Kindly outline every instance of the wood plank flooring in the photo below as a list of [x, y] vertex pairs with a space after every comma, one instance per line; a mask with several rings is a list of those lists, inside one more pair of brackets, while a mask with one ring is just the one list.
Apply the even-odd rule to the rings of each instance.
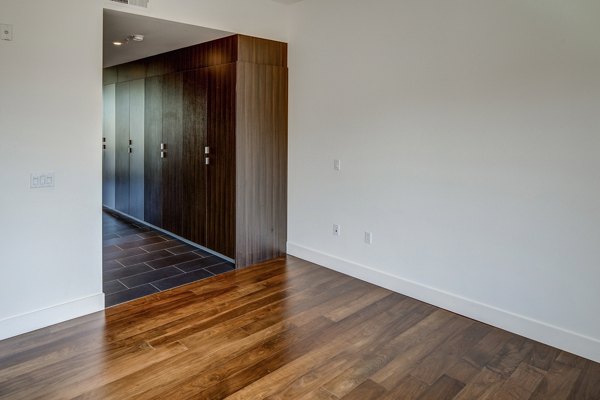
[[105, 311], [0, 342], [0, 399], [336, 399], [600, 399], [600, 365], [559, 350], [489, 326], [292, 257], [245, 269], [234, 271], [113, 307]]

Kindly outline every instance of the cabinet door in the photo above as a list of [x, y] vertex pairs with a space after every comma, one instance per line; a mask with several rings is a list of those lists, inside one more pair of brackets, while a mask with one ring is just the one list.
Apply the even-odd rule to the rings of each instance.
[[145, 100], [144, 93], [144, 79], [136, 80], [130, 82], [130, 138], [131, 142], [130, 165], [130, 207], [129, 214], [134, 217], [143, 220], [144, 218], [144, 122], [144, 104]]
[[163, 141], [166, 145], [166, 157], [162, 161], [162, 199], [163, 203], [162, 212], [162, 227], [167, 230], [178, 235], [182, 235], [182, 208], [183, 200], [182, 153], [183, 93], [183, 73], [173, 73], [163, 76]]
[[103, 87], [103, 173], [103, 205], [110, 208], [115, 208], [115, 84], [111, 84]]
[[130, 103], [129, 96], [130, 86], [129, 82], [125, 82], [116, 84], [115, 101], [116, 106], [115, 129], [115, 208], [120, 211], [125, 213], [129, 213], [130, 194], [130, 157], [129, 153], [130, 111]]
[[147, 78], [145, 81], [145, 110], [144, 117], [145, 121], [144, 138], [144, 191], [145, 195], [144, 204], [144, 220], [149, 223], [158, 227], [162, 227], [162, 209], [163, 205], [162, 196], [162, 168], [161, 149], [163, 126], [163, 103], [162, 76]]
[[182, 132], [183, 136], [182, 151], [182, 173], [183, 201], [181, 205], [182, 211], [182, 236], [198, 244], [206, 246], [206, 226], [207, 212], [206, 208], [207, 186], [207, 166], [204, 159], [210, 156], [210, 148], [208, 154], [205, 154], [205, 146], [207, 146], [207, 81], [208, 71], [204, 69], [185, 72], [183, 76], [183, 95]]
[[208, 175], [206, 245], [205, 246], [231, 258], [235, 258], [235, 163], [236, 145], [235, 141], [236, 85], [236, 63], [207, 67], [208, 74], [207, 113], [207, 142], [211, 150], [210, 161], [207, 170]]

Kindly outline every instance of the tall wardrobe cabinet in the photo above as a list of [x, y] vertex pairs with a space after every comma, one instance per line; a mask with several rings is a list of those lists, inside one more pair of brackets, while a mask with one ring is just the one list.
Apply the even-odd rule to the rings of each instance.
[[[105, 172], [104, 205], [182, 237], [235, 261], [237, 267], [243, 267], [285, 255], [287, 202], [287, 44], [240, 35], [229, 37], [106, 69], [104, 74], [105, 86]], [[112, 158], [114, 158], [114, 188], [110, 180]], [[115, 112], [113, 134], [110, 113]], [[106, 155], [114, 149], [114, 156]]]

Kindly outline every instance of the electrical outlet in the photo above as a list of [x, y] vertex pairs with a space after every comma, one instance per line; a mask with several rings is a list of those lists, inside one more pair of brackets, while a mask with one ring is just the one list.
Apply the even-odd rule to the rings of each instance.
[[0, 40], [11, 41], [13, 40], [13, 26], [9, 24], [0, 24]]
[[341, 161], [339, 160], [334, 160], [334, 170], [337, 171], [341, 171]]
[[373, 234], [370, 232], [365, 232], [364, 239], [365, 243], [370, 245], [371, 244], [373, 243]]
[[336, 224], [334, 224], [333, 227], [333, 235], [338, 236], [342, 235], [341, 234], [341, 229], [340, 225]]

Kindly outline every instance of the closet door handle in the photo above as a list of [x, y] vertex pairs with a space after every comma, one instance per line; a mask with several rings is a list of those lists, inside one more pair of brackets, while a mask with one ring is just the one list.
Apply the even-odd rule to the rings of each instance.
[[165, 151], [161, 151], [160, 154], [161, 159], [163, 159], [167, 158], [167, 152]]

